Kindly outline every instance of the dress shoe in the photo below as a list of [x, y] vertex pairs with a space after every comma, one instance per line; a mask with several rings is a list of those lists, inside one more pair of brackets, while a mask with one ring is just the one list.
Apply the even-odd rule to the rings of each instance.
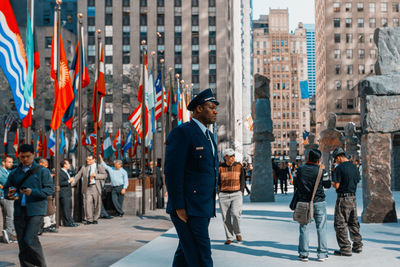
[[76, 223], [71, 223], [73, 224], [65, 225], [63, 226], [65, 227], [76, 227], [80, 225]]
[[123, 217], [124, 213], [119, 213], [118, 215], [119, 217]]
[[231, 240], [226, 240], [224, 244], [227, 245], [231, 244], [233, 241]]
[[242, 240], [242, 236], [240, 235], [236, 235], [237, 242], [241, 242]]
[[58, 230], [54, 227], [50, 227], [52, 226], [45, 228], [44, 227], [43, 232], [50, 233], [58, 233]]
[[86, 225], [93, 224], [93, 222], [88, 221], [84, 221], [83, 224]]
[[93, 223], [94, 224], [98, 224], [98, 221], [94, 220]]
[[112, 219], [113, 217], [114, 216], [106, 215], [108, 216], [103, 216], [100, 218], [105, 219]]
[[352, 256], [352, 253], [351, 252], [347, 252], [335, 250], [334, 253], [335, 256]]
[[9, 235], [7, 231], [6, 230], [2, 230], [2, 236], [4, 243], [5, 243], [9, 244], [10, 242]]

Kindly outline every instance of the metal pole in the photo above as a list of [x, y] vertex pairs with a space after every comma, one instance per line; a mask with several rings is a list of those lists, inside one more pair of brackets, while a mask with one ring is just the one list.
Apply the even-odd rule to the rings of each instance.
[[[82, 52], [84, 48], [83, 43], [83, 24], [82, 22], [83, 14], [79, 12], [78, 17], [79, 24], [78, 22], [78, 57], [79, 71], [78, 76], [79, 74], [78, 91], [78, 131], [77, 135], [78, 135], [77, 147], [76, 151], [77, 157], [76, 172], [83, 166], [82, 148], [82, 133], [83, 129], [82, 122], [83, 118], [82, 117], [82, 90], [83, 68], [83, 54]], [[77, 185], [76, 189], [79, 193], [74, 195], [78, 197], [77, 198], [78, 211], [77, 217], [78, 221], [82, 221], [83, 217], [83, 203], [82, 190], [81, 181]]]
[[[31, 27], [33, 33], [34, 31], [34, 0], [30, 0], [30, 9], [31, 23]], [[32, 143], [31, 142], [31, 125], [24, 129], [24, 132], [27, 145], [28, 144]], [[32, 111], [32, 118], [33, 116], [33, 109]], [[32, 120], [33, 122], [33, 117]], [[33, 95], [33, 92], [32, 93]]]
[[166, 135], [167, 137], [172, 128], [171, 121], [171, 116], [172, 118], [171, 111], [171, 103], [173, 95], [172, 89], [173, 91], [173, 87], [172, 80], [173, 82], [172, 74], [173, 68], [169, 68], [169, 84], [168, 88], [170, 97], [169, 101], [167, 95], [167, 101], [168, 101], [167, 105], [168, 107], [168, 111], [166, 121]]
[[[95, 115], [96, 120], [95, 124], [96, 132], [96, 161], [98, 165], [100, 161], [100, 148], [101, 150], [100, 143], [100, 124], [99, 117], [101, 112], [99, 110], [99, 105], [101, 105], [99, 92], [98, 92], [95, 87], [96, 92], [95, 93], [96, 114]], [[97, 31], [98, 36], [97, 37], [97, 51], [98, 55], [97, 56], [96, 67], [96, 71], [97, 81], [99, 78], [100, 70], [101, 50], [102, 43], [101, 42], [101, 31], [99, 28]]]
[[145, 157], [145, 143], [146, 139], [145, 132], [146, 127], [145, 123], [145, 95], [146, 87], [145, 89], [146, 82], [143, 80], [147, 77], [145, 77], [145, 64], [146, 50], [145, 46], [147, 41], [143, 40], [142, 39], [141, 45], [142, 43], [142, 78], [143, 76], [142, 83], [142, 96], [141, 117], [142, 134], [141, 155], [141, 166], [142, 172], [141, 170], [142, 182], [142, 215], [144, 215], [146, 210], [146, 204], [145, 183], [146, 178]]
[[[156, 149], [157, 141], [156, 143], [157, 137], [157, 122], [155, 119], [154, 123], [154, 127], [155, 125], [152, 147], [153, 151], [153, 158], [152, 160], [153, 164], [152, 168], [153, 172], [153, 210], [157, 209], [156, 208], [156, 189], [157, 191], [156, 184], [156, 172], [155, 167], [157, 159], [157, 147]], [[156, 69], [156, 65], [155, 60], [156, 52], [152, 51], [151, 55], [152, 57], [152, 65], [153, 73], [152, 71], [153, 82], [153, 86], [152, 84], [153, 90], [153, 96], [155, 96], [154, 76], [155, 78], [154, 72]], [[155, 109], [153, 106], [153, 112], [155, 118]]]
[[[59, 227], [60, 221], [60, 207], [59, 202], [60, 204], [59, 195], [59, 185], [60, 163], [60, 150], [59, 146], [60, 140], [60, 129], [59, 127], [56, 131], [55, 136], [55, 172], [55, 178], [54, 180], [56, 188], [55, 192], [56, 212], [56, 229], [60, 228]], [[60, 20], [61, 6], [61, 0], [57, 0], [57, 5], [55, 6], [57, 17], [57, 21], [54, 22], [57, 23], [57, 84], [60, 85], [60, 44], [61, 46], [60, 33], [61, 33], [60, 26], [61, 18]]]

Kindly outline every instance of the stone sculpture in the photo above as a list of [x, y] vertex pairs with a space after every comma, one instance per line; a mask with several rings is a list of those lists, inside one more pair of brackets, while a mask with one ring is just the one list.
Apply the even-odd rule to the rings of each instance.
[[308, 158], [308, 154], [311, 149], [318, 149], [319, 147], [319, 145], [315, 143], [315, 135], [311, 133], [310, 133], [308, 137], [308, 142], [305, 146], [304, 144], [304, 152], [305, 160], [306, 162]]
[[345, 148], [346, 155], [354, 161], [359, 160], [359, 156], [358, 151], [360, 149], [359, 140], [355, 133], [356, 127], [355, 123], [351, 122], [347, 123], [349, 124], [346, 124], [344, 132]]
[[255, 144], [254, 160], [252, 182], [252, 191], [249, 199], [253, 202], [273, 202], [274, 200], [273, 179], [271, 157], [271, 142], [274, 141], [271, 114], [269, 79], [262, 75], [256, 74], [254, 78], [255, 84], [255, 109], [254, 132], [253, 139]]
[[296, 140], [297, 140], [297, 135], [295, 131], [290, 131], [289, 134], [290, 141], [289, 142], [289, 159], [292, 163], [296, 162], [297, 152], [297, 146], [298, 144]]

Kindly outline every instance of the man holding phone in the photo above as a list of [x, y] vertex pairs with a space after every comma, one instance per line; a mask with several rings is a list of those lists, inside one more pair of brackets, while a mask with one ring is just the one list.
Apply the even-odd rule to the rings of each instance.
[[17, 234], [19, 250], [19, 258], [21, 266], [46, 266], [43, 250], [39, 241], [38, 234], [40, 229], [42, 218], [46, 215], [47, 209], [47, 197], [54, 193], [54, 184], [49, 170], [38, 165], [34, 160], [34, 149], [32, 145], [25, 144], [20, 147], [19, 159], [21, 163], [16, 169], [11, 172], [4, 187], [5, 194], [8, 199], [15, 201], [14, 210], [14, 221], [15, 229]]

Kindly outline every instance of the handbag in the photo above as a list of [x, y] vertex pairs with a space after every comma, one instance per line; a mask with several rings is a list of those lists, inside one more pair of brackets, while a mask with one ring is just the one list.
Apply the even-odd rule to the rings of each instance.
[[293, 214], [293, 220], [296, 221], [302, 225], [305, 225], [311, 222], [313, 218], [313, 202], [318, 186], [319, 185], [323, 170], [320, 167], [319, 170], [317, 178], [315, 183], [313, 192], [312, 197], [310, 202], [305, 202], [301, 201], [297, 202], [296, 207]]

